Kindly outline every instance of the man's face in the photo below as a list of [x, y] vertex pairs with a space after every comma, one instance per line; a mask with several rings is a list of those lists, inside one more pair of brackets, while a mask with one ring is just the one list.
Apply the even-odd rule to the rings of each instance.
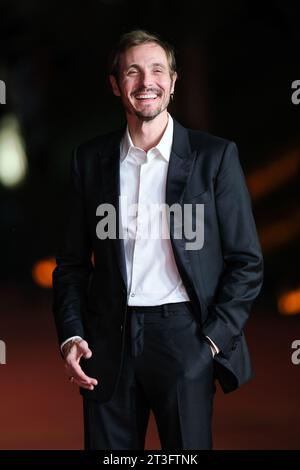
[[149, 43], [130, 48], [126, 52], [121, 55], [119, 67], [119, 77], [118, 82], [112, 75], [110, 79], [113, 91], [115, 95], [120, 96], [124, 107], [127, 114], [135, 116], [144, 121], [149, 121], [153, 119], [167, 108], [170, 100], [170, 95], [174, 90], [174, 86], [176, 79], [176, 72], [171, 78], [169, 65], [166, 54], [163, 48], [154, 43]]

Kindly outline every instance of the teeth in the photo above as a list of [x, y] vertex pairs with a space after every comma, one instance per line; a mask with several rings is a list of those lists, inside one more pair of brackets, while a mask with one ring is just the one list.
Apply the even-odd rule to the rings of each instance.
[[136, 98], [139, 99], [154, 99], [158, 96], [156, 95], [137, 95]]

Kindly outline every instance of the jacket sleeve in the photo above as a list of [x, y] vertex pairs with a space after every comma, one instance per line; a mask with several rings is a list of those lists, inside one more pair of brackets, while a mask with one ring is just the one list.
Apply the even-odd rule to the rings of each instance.
[[215, 181], [215, 197], [217, 214], [221, 239], [224, 263], [224, 270], [218, 286], [217, 293], [212, 304], [208, 306], [209, 313], [206, 321], [203, 326], [203, 333], [211, 338], [225, 356], [230, 354], [233, 344], [240, 335], [251, 310], [252, 305], [262, 286], [263, 278], [263, 258], [254, 220], [250, 196], [246, 185], [245, 178], [239, 160], [237, 148], [235, 142], [229, 142], [225, 148]]
[[57, 254], [56, 259], [57, 265], [53, 272], [53, 309], [58, 337], [59, 344], [63, 343], [67, 338], [74, 336], [80, 336], [84, 339], [84, 329], [82, 319], [82, 313], [85, 306], [88, 282], [92, 269], [91, 255], [92, 251], [89, 235], [84, 204], [84, 195], [82, 181], [82, 177], [79, 170], [78, 159], [78, 150], [74, 149], [71, 167], [71, 185], [65, 220], [65, 229], [63, 233], [62, 242]]

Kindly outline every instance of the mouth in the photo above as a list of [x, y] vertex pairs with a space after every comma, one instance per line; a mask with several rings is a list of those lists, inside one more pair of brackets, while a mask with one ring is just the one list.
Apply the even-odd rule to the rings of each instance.
[[153, 101], [157, 99], [161, 96], [161, 91], [153, 88], [152, 89], [148, 88], [150, 89], [142, 89], [136, 90], [133, 94], [134, 98], [138, 101], [143, 102], [149, 102]]
[[154, 93], [138, 93], [134, 95], [137, 100], [142, 101], [146, 101], [153, 100], [157, 99], [158, 95]]

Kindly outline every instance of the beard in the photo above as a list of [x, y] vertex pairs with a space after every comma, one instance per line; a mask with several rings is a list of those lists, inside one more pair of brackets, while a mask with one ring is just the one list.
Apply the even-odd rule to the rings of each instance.
[[141, 121], [146, 122], [152, 121], [154, 119], [168, 107], [169, 101], [166, 103], [164, 103], [164, 105], [158, 108], [151, 111], [140, 111], [134, 110], [134, 113], [137, 118]]
[[[170, 97], [163, 102], [157, 108], [149, 110], [145, 109], [140, 111], [131, 107], [130, 108], [126, 102], [125, 109], [128, 114], [134, 115], [142, 122], [149, 122], [153, 120], [160, 114], [167, 109], [168, 106], [170, 102]], [[147, 92], [149, 93], [153, 92], [157, 94], [159, 98], [162, 94], [160, 90], [151, 88], [151, 89], [144, 90], [146, 89], [139, 89], [134, 91], [133, 96], [137, 93]], [[124, 101], [123, 104], [125, 104]]]

